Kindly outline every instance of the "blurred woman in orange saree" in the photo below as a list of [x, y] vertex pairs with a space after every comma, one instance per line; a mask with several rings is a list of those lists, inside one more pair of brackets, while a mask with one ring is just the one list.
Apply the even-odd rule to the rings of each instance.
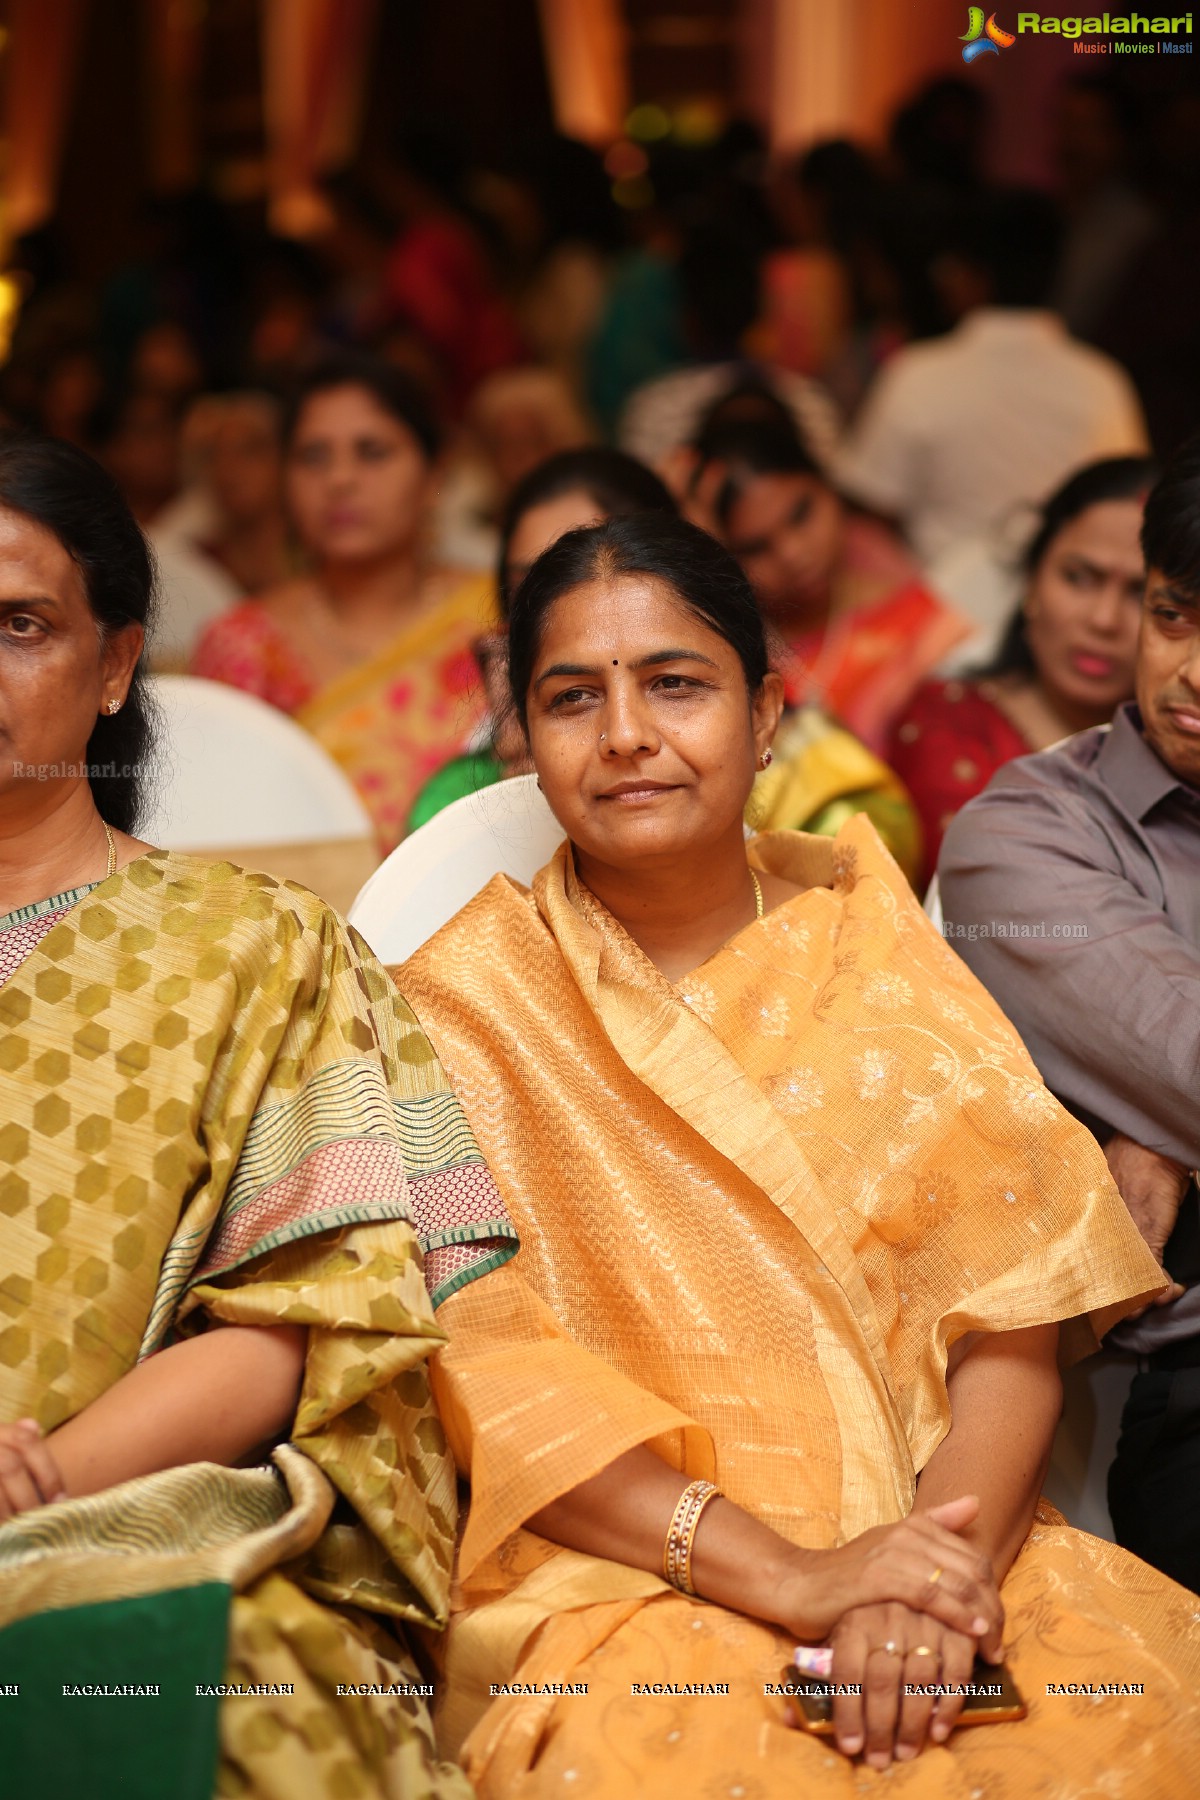
[[311, 564], [306, 574], [235, 606], [207, 627], [192, 658], [191, 673], [241, 688], [291, 714], [319, 740], [354, 782], [374, 822], [382, 851], [398, 842], [415, 796], [433, 771], [466, 746], [486, 707], [469, 646], [493, 615], [491, 588], [483, 577], [423, 565], [421, 540], [433, 484], [439, 434], [422, 400], [400, 373], [370, 359], [340, 357], [310, 373], [294, 401], [285, 427], [289, 508]]
[[[893, 1794], [1001, 1800], [1184, 1796], [1200, 1746], [1192, 1689], [1200, 1668], [1193, 1597], [1121, 1551], [1072, 1531], [1037, 1499], [1061, 1400], [1054, 1353], [1073, 1358], [1164, 1279], [1125, 1213], [1096, 1144], [1049, 1096], [1006, 1020], [930, 925], [867, 821], [852, 819], [833, 841], [782, 831], [744, 842], [741, 812], [782, 703], [750, 592], [731, 558], [682, 521], [641, 517], [569, 533], [539, 559], [515, 599], [510, 637], [512, 691], [546, 795], [569, 838], [527, 891], [500, 876], [396, 973], [472, 1122], [521, 1242], [511, 1263], [464, 1265], [439, 1314], [450, 1340], [433, 1365], [439, 1408], [472, 1498], [457, 1565], [439, 1728], [482, 1796], [836, 1796], [875, 1792], [886, 1768]], [[797, 1639], [830, 1641], [837, 1744], [794, 1731], [777, 1684]], [[1026, 1720], [952, 1733], [962, 1687], [976, 1653], [1002, 1650], [1030, 1707]], [[691, 1575], [663, 1559], [668, 1530], [695, 1480], [719, 1486], [694, 1527]], [[1126, 1683], [1093, 1699], [1051, 1689]]]

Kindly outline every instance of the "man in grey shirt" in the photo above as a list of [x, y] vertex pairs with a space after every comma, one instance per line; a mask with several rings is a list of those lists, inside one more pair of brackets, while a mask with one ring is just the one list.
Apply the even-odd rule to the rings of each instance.
[[1138, 1228], [1173, 1279], [1147, 1311], [1116, 1329], [1109, 1341], [1137, 1351], [1141, 1360], [1124, 1414], [1120, 1444], [1109, 1479], [1109, 1501], [1118, 1542], [1200, 1592], [1200, 1205], [1194, 1172], [1200, 1165], [1200, 438], [1179, 453], [1148, 497], [1142, 539], [1148, 572], [1139, 645], [1135, 704], [1121, 708], [1112, 724], [1006, 766], [950, 826], [938, 865], [946, 935], [1016, 1025], [1050, 1089], [1096, 1133]]

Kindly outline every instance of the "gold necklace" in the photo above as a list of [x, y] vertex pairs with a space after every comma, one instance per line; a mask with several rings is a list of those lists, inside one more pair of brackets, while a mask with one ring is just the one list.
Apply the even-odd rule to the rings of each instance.
[[102, 821], [108, 848], [107, 870], [105, 879], [111, 878], [116, 871], [117, 853], [114, 835], [107, 821]]
[[764, 914], [764, 899], [760, 883], [754, 868], [749, 868], [750, 875], [754, 890], [756, 911], [755, 916], [757, 920], [761, 920]]

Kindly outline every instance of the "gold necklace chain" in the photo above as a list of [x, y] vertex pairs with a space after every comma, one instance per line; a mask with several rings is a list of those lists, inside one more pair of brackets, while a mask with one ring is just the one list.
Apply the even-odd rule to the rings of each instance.
[[111, 878], [116, 871], [117, 853], [114, 835], [107, 821], [102, 821], [108, 848], [108, 855], [106, 875], [105, 879]]
[[756, 911], [755, 916], [757, 920], [761, 920], [764, 914], [764, 901], [762, 889], [757, 875], [753, 868], [749, 868], [750, 875], [754, 890]]

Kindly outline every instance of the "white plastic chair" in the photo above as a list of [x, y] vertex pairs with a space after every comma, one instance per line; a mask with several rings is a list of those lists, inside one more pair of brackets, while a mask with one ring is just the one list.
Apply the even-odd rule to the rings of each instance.
[[165, 848], [222, 856], [310, 886], [332, 905], [344, 909], [378, 859], [372, 821], [351, 781], [314, 739], [278, 709], [224, 684], [178, 675], [152, 676], [150, 686], [162, 726], [147, 815], [137, 829], [145, 840]]
[[405, 960], [500, 872], [526, 885], [553, 854], [565, 835], [537, 787], [535, 776], [528, 775], [500, 782], [453, 802], [400, 844], [365, 885], [350, 910], [350, 921], [389, 967]]

